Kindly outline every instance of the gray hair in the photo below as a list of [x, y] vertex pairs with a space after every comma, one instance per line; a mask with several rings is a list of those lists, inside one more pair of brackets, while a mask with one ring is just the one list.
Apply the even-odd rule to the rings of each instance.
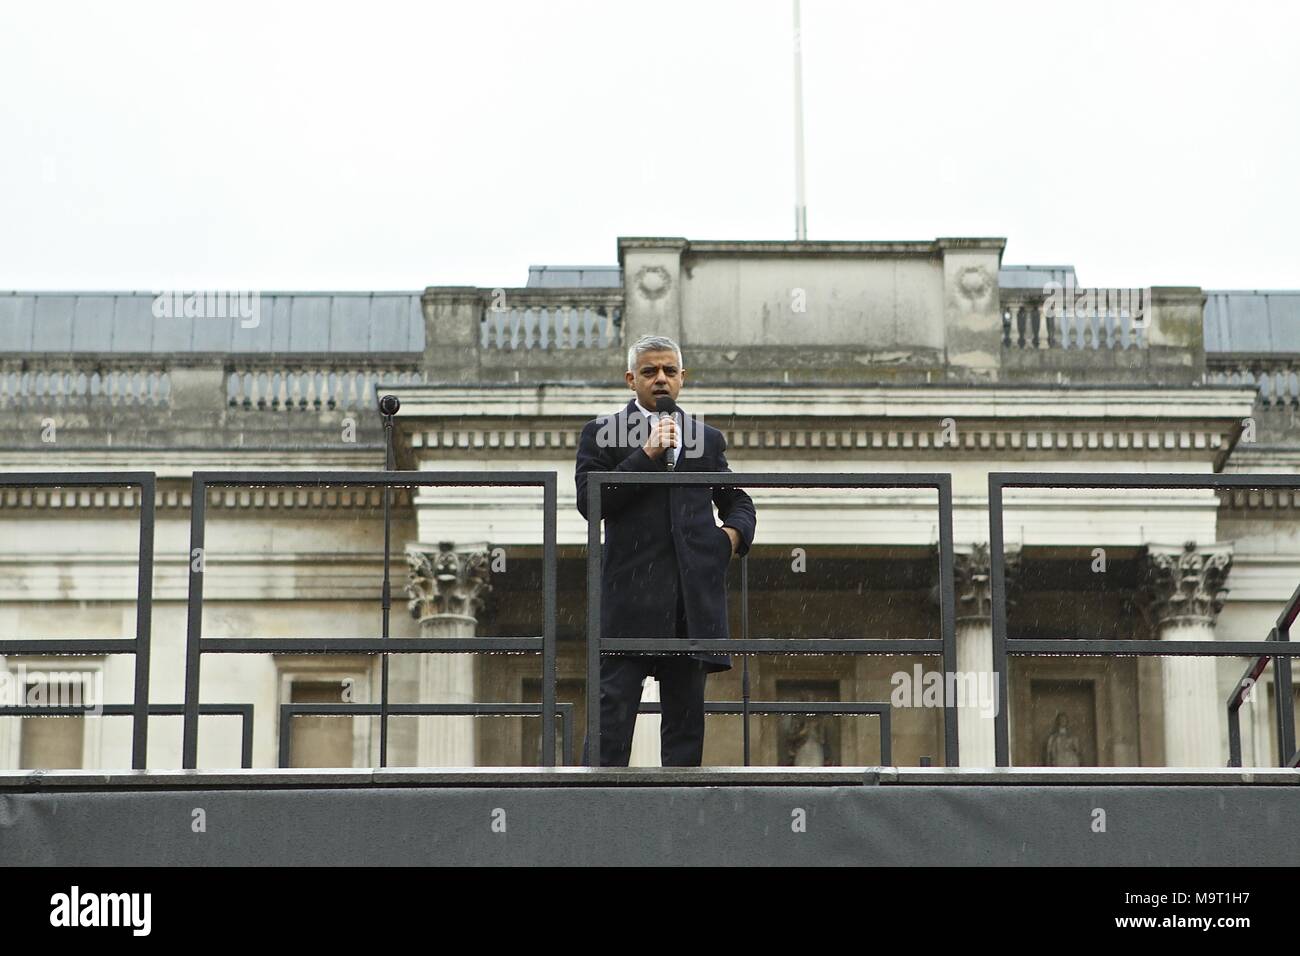
[[640, 354], [653, 351], [665, 351], [670, 350], [676, 353], [679, 370], [683, 365], [681, 349], [673, 339], [664, 336], [652, 335], [642, 335], [628, 350], [627, 356], [628, 372], [635, 372], [636, 361]]

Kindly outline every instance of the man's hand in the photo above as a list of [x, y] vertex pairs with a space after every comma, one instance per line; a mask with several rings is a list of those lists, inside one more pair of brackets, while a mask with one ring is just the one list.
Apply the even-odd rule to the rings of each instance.
[[642, 450], [653, 460], [656, 460], [663, 455], [667, 447], [679, 447], [678, 429], [674, 417], [652, 418], [651, 432]]
[[732, 548], [731, 553], [734, 556], [738, 549], [741, 538], [739, 531], [729, 526], [723, 526], [722, 529], [730, 539]]

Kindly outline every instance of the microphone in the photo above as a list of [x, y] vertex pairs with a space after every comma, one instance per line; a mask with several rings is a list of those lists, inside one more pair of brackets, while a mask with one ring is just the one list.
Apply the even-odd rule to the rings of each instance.
[[[679, 409], [671, 397], [663, 395], [657, 398], [656, 410], [661, 419], [675, 415]], [[665, 456], [666, 470], [670, 472], [674, 470], [677, 453], [677, 447], [671, 446], [665, 449]]]

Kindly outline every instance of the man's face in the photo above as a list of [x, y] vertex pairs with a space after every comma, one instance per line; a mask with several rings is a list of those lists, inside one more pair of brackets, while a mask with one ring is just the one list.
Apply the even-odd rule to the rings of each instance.
[[660, 395], [665, 395], [676, 401], [685, 377], [685, 370], [678, 367], [677, 354], [673, 350], [643, 352], [637, 357], [635, 370], [624, 374], [629, 387], [635, 391], [638, 400], [647, 410], [654, 411]]

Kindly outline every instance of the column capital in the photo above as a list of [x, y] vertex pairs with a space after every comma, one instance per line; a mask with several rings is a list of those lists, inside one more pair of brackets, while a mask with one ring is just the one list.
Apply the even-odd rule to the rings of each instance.
[[1148, 544], [1142, 556], [1139, 595], [1151, 623], [1158, 628], [1181, 624], [1200, 624], [1213, 627], [1229, 590], [1224, 585], [1233, 563], [1232, 545], [1217, 544], [1200, 547], [1193, 541], [1187, 541], [1180, 547]]
[[408, 607], [413, 618], [422, 623], [429, 619], [455, 617], [476, 621], [478, 612], [484, 607], [487, 593], [493, 589], [490, 583], [490, 550], [487, 544], [475, 544], [457, 548], [453, 542], [439, 542], [436, 553], [421, 545], [407, 545], [406, 554], [409, 569], [406, 589], [409, 596]]
[[[989, 544], [985, 542], [973, 542], [969, 551], [954, 551], [954, 585], [956, 621], [975, 620], [991, 621], [991, 566]], [[1014, 603], [1011, 590], [1020, 567], [1021, 549], [1017, 546], [1007, 546], [1004, 551], [1004, 565], [1008, 604]], [[931, 591], [932, 603], [938, 603], [939, 590], [936, 582]]]

